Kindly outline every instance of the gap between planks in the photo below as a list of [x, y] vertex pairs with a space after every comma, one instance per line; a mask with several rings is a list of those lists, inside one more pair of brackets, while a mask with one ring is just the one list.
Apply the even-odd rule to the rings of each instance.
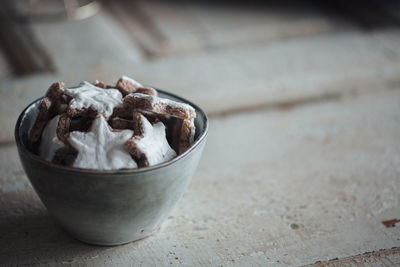
[[[241, 114], [249, 114], [258, 112], [279, 111], [285, 111], [305, 106], [323, 103], [327, 103], [339, 101], [349, 95], [356, 93], [357, 92], [338, 93], [340, 92], [330, 92], [321, 95], [305, 97], [296, 99], [280, 101], [276, 102], [269, 102], [252, 105], [238, 107], [234, 107], [220, 111], [210, 112], [206, 112], [208, 117], [213, 119], [216, 118], [225, 118], [235, 116]], [[0, 148], [16, 144], [14, 140], [0, 140]]]
[[[238, 107], [235, 107], [221, 111], [211, 112], [206, 112], [209, 118], [222, 118], [234, 116], [240, 114], [251, 113], [263, 111], [268, 111], [277, 110], [282, 111], [289, 110], [294, 108], [308, 105], [313, 104], [336, 101], [342, 99], [343, 95], [339, 93], [327, 93], [322, 95], [306, 97], [293, 100], [289, 100], [271, 103], [265, 103], [254, 105]], [[0, 140], [0, 148], [16, 144], [14, 140]]]
[[207, 115], [211, 118], [222, 118], [234, 116], [240, 114], [247, 113], [251, 113], [263, 111], [270, 111], [275, 110], [284, 111], [289, 110], [294, 108], [308, 105], [321, 103], [328, 102], [338, 101], [343, 98], [343, 94], [336, 92], [332, 92], [330, 93], [326, 93], [321, 95], [305, 97], [297, 99], [280, 101], [276, 102], [270, 102], [238, 107], [233, 107], [225, 110], [212, 112], [208, 112]]
[[[383, 261], [382, 259], [389, 261], [388, 264], [384, 264], [384, 266], [397, 266], [397, 264], [400, 264], [400, 255], [398, 256], [399, 262], [393, 262], [389, 259], [387, 257], [394, 254], [400, 254], [400, 248], [400, 247], [394, 247], [390, 249], [384, 249], [376, 251], [368, 252], [363, 253], [351, 256], [338, 259], [338, 258], [331, 259], [327, 261], [322, 262], [318, 261], [313, 264], [309, 265], [303, 265], [313, 267], [334, 266], [344, 266], [342, 265], [351, 266], [358, 266], [364, 263], [368, 263], [371, 264]], [[363, 260], [365, 258], [367, 262]]]
[[15, 141], [13, 140], [0, 140], [0, 148], [4, 147], [13, 146], [15, 145]]

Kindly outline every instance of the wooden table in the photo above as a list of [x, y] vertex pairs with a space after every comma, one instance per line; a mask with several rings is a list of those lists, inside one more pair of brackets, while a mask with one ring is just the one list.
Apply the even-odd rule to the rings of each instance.
[[[0, 229], [0, 265], [75, 266], [153, 266], [176, 265], [233, 266], [304, 265], [353, 266], [400, 266], [400, 224], [381, 223], [400, 218], [400, 32], [395, 19], [385, 23], [368, 24], [370, 12], [358, 12], [355, 17], [346, 15], [351, 8], [335, 9], [303, 3], [255, 5], [162, 2], [136, 1], [123, 7], [120, 2], [105, 5], [98, 15], [82, 21], [38, 22], [28, 28], [51, 61], [54, 72], [39, 69], [31, 75], [15, 76], [5, 53], [0, 54]], [[43, 94], [51, 82], [60, 80], [72, 86], [83, 80], [102, 80], [109, 83], [114, 81], [122, 74], [186, 97], [205, 108], [211, 120], [208, 142], [198, 169], [185, 195], [159, 232], [141, 241], [114, 247], [89, 246], [71, 238], [54, 222], [34, 192], [19, 162], [13, 137], [13, 129], [17, 116], [26, 105]]]

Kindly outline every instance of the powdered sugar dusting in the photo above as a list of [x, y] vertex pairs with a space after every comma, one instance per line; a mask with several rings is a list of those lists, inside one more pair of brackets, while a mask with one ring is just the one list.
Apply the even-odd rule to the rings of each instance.
[[93, 121], [90, 132], [83, 132], [75, 131], [70, 133], [70, 137], [68, 139], [69, 143], [78, 151], [78, 155], [73, 165], [74, 167], [91, 169], [108, 170], [126, 168], [137, 168], [137, 165], [130, 155], [125, 149], [124, 146], [125, 142], [131, 138], [133, 134], [133, 130], [125, 130], [114, 132], [110, 129], [107, 122], [103, 116], [100, 116]]
[[193, 112], [194, 114], [195, 110], [189, 105], [184, 103], [178, 102], [165, 98], [161, 98], [157, 97], [156, 101], [157, 103], [161, 103], [169, 106], [177, 108], [181, 108], [187, 111]]
[[115, 106], [117, 106], [122, 103], [122, 94], [116, 89], [105, 89], [97, 87], [85, 81], [81, 83], [79, 87], [75, 88], [64, 88], [65, 94], [73, 98], [69, 104], [70, 108], [77, 109], [87, 108], [92, 107], [100, 113], [107, 117], [111, 115]]
[[190, 145], [193, 144], [195, 135], [195, 128], [196, 130], [193, 118], [190, 122], [191, 131], [189, 139]]
[[176, 108], [179, 108], [189, 112], [195, 114], [195, 112], [194, 108], [187, 104], [171, 100], [166, 98], [162, 98], [155, 96], [148, 95], [140, 93], [132, 93], [128, 95], [125, 97], [129, 97], [145, 99], [150, 102], [151, 102], [155, 109], [159, 108], [158, 107], [158, 106], [165, 105]]
[[129, 82], [135, 86], [136, 88], [143, 87], [143, 85], [135, 80], [131, 78], [126, 76], [122, 76], [121, 79]]

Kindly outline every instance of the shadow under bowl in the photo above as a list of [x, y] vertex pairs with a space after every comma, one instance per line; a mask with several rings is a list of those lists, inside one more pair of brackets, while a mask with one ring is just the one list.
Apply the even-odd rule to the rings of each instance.
[[62, 227], [74, 237], [84, 242], [99, 245], [117, 245], [141, 239], [157, 231], [182, 196], [196, 169], [205, 144], [208, 131], [208, 119], [204, 112], [197, 106], [184, 99], [161, 90], [157, 90], [160, 96], [191, 105], [196, 111], [197, 116], [195, 120], [196, 132], [194, 142], [187, 151], [171, 160], [154, 166], [137, 169], [129, 169], [106, 171], [74, 168], [58, 165], [44, 160], [32, 152], [32, 145], [28, 137], [28, 132], [37, 115], [37, 105], [41, 98], [30, 104], [19, 116], [15, 129], [15, 138], [21, 162], [30, 181], [41, 200], [48, 210], [56, 219]]

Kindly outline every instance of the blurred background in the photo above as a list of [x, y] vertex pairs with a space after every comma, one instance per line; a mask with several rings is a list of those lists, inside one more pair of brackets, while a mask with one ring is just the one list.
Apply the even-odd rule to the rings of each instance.
[[[380, 1], [313, 0], [285, 1], [137, 0], [94, 1], [84, 0], [2, 0], [0, 7], [0, 196], [0, 263], [42, 264], [52, 266], [66, 262], [92, 266], [133, 263], [146, 265], [261, 265], [275, 264], [304, 265], [334, 259], [333, 264], [351, 266], [367, 261], [370, 265], [393, 266], [400, 264], [400, 168], [400, 1], [392, 0]], [[89, 247], [69, 238], [51, 220], [29, 184], [19, 162], [14, 143], [13, 129], [19, 113], [31, 102], [44, 94], [50, 84], [56, 81], [64, 81], [67, 86], [73, 86], [84, 80], [115, 83], [121, 75], [127, 75], [147, 85], [173, 92], [190, 100], [202, 107], [210, 117], [211, 124], [208, 142], [197, 172], [187, 192], [162, 232], [143, 241], [116, 248]]]
[[[8, 98], [1, 106], [1, 112], [12, 113], [12, 122], [24, 105], [42, 94], [52, 81], [61, 80], [72, 86], [83, 80], [102, 80], [111, 84], [124, 73], [146, 84], [172, 91], [184, 95], [203, 106], [211, 114], [227, 113], [232, 109], [244, 109], [296, 100], [304, 100], [339, 93], [345, 86], [354, 89], [355, 84], [375, 82], [377, 77], [392, 75], [399, 76], [391, 66], [397, 67], [400, 15], [400, 3], [393, 0], [344, 1], [340, 0], [320, 1], [193, 1], [189, 0], [151, 1], [118, 0], [114, 1], [64, 0], [22, 0], [16, 1], [4, 0], [0, 8], [0, 83], [3, 99]], [[10, 123], [3, 120], [1, 127], [10, 129]]]

